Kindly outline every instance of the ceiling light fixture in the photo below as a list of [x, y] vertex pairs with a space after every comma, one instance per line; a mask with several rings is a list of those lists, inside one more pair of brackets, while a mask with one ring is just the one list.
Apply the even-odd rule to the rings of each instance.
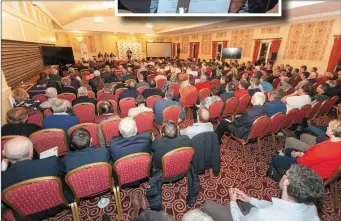
[[145, 26], [147, 28], [153, 28], [153, 24], [151, 23], [146, 23]]
[[109, 8], [110, 9], [115, 7], [115, 1], [104, 1], [102, 4], [103, 7], [105, 8]]
[[94, 20], [96, 23], [103, 23], [104, 22], [104, 18], [102, 17], [95, 17]]

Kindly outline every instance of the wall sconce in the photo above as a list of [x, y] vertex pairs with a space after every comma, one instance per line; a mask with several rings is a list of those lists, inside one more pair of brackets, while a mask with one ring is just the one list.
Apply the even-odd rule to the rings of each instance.
[[77, 37], [77, 40], [80, 42], [82, 42], [83, 38], [81, 37]]

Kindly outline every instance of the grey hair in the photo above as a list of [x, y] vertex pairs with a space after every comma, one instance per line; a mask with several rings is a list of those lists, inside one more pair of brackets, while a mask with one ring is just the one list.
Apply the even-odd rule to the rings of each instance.
[[51, 71], [51, 74], [58, 75], [58, 70], [57, 70], [53, 68]]
[[51, 102], [51, 108], [54, 113], [61, 113], [66, 111], [69, 106], [69, 102], [66, 100], [60, 99], [56, 99]]
[[266, 99], [264, 94], [260, 92], [256, 92], [252, 97], [253, 101], [254, 99], [254, 104], [252, 105], [260, 105], [262, 106], [265, 102]]
[[127, 138], [135, 136], [137, 133], [136, 121], [132, 118], [131, 117], [127, 117], [123, 119], [122, 119], [119, 124], [119, 130], [121, 135], [125, 138]]
[[183, 216], [182, 221], [214, 221], [211, 217], [202, 211], [198, 209], [193, 209], [195, 210], [192, 210], [188, 212]]
[[20, 137], [16, 137], [8, 141], [4, 146], [4, 154], [7, 159], [13, 161], [19, 161], [29, 156], [30, 152], [33, 148], [33, 144], [31, 140], [26, 137], [22, 136], [18, 136]]
[[86, 87], [82, 86], [79, 88], [78, 89], [78, 95], [83, 96], [87, 96], [88, 95], [88, 91]]
[[48, 98], [49, 99], [57, 97], [57, 90], [55, 88], [51, 87], [50, 87], [46, 89], [45, 93]]
[[75, 72], [75, 70], [74, 69], [70, 67], [68, 70], [69, 75], [70, 74]]
[[272, 90], [269, 92], [270, 93], [268, 94], [276, 100], [280, 100], [283, 96], [283, 91], [281, 90]]

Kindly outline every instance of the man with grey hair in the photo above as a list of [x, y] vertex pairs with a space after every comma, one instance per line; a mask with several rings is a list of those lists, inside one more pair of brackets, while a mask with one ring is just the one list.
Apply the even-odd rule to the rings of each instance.
[[281, 86], [277, 89], [280, 89], [284, 91], [282, 92], [287, 92], [285, 91], [292, 87], [293, 86], [289, 83], [290, 81], [291, 80], [287, 77], [283, 77], [282, 79], [281, 77]]
[[209, 122], [210, 118], [210, 113], [208, 108], [206, 107], [200, 107], [197, 112], [197, 118], [198, 122], [193, 124], [193, 126], [188, 127], [180, 131], [180, 134], [183, 135], [187, 135], [190, 139], [196, 135], [202, 133], [211, 131], [213, 132], [214, 131], [213, 126], [211, 122]]
[[220, 123], [217, 127], [215, 132], [216, 132], [221, 143], [221, 139], [225, 133], [232, 134], [237, 137], [246, 140], [248, 137], [253, 124], [256, 119], [262, 116], [266, 116], [266, 112], [263, 106], [263, 105], [265, 101], [265, 96], [264, 94], [260, 92], [256, 92], [252, 97], [251, 102], [253, 106], [251, 109], [248, 109], [242, 112], [240, 117], [237, 118], [232, 122], [228, 120], [224, 120], [220, 122]]
[[52, 128], [56, 128], [63, 129], [67, 135], [67, 133], [69, 128], [80, 123], [79, 119], [75, 116], [70, 116], [67, 112], [69, 104], [69, 102], [65, 100], [60, 99], [56, 99], [51, 102], [51, 108], [53, 112], [53, 115], [45, 117], [43, 121], [43, 129]]
[[150, 150], [152, 142], [152, 138], [151, 133], [147, 132], [137, 134], [137, 129], [135, 119], [128, 117], [121, 120], [119, 124], [119, 131], [121, 136], [117, 137], [113, 137], [110, 143], [110, 150], [113, 161], [115, 161], [123, 157], [131, 154], [145, 152], [150, 154]]
[[[57, 99], [58, 99], [57, 96], [57, 90], [55, 88], [51, 87], [47, 88], [45, 92], [46, 96], [48, 99], [48, 100], [44, 102], [41, 105], [40, 103], [40, 108], [45, 109], [50, 108], [51, 106], [51, 102]], [[70, 108], [72, 107], [70, 102], [68, 101], [67, 101], [69, 109]]]
[[57, 74], [59, 74], [57, 69], [53, 68], [51, 70], [51, 74], [49, 75], [48, 84], [47, 86], [50, 87], [58, 88], [59, 86], [60, 80], [61, 82], [61, 77]]
[[263, 106], [269, 117], [271, 117], [275, 114], [280, 112], [285, 114], [287, 110], [286, 106], [287, 105], [280, 101], [283, 96], [283, 91], [281, 90], [271, 90], [268, 95], [268, 98], [269, 102], [266, 102]]
[[88, 91], [86, 87], [83, 86], [78, 89], [78, 98], [74, 100], [73, 99], [72, 106], [73, 106], [77, 104], [84, 103], [91, 103], [95, 105], [96, 107], [97, 101], [93, 98], [89, 98], [88, 95]]

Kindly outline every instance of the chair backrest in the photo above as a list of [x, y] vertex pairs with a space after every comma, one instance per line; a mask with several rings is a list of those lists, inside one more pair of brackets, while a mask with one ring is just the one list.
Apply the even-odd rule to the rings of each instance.
[[160, 80], [159, 78], [156, 82], [156, 88], [162, 89], [166, 81], [166, 79], [162, 78]]
[[64, 204], [65, 206], [69, 206], [67, 202], [63, 195], [62, 184], [61, 180], [57, 177], [50, 176], [46, 176], [27, 180], [13, 185], [9, 187], [2, 191], [2, 201], [4, 202], [15, 211], [23, 218], [30, 215]]
[[248, 139], [252, 139], [264, 136], [265, 132], [266, 132], [266, 128], [267, 128], [270, 122], [270, 121], [269, 117], [265, 116], [260, 116], [262, 117], [257, 118], [254, 122], [251, 129], [250, 133], [248, 137]]
[[294, 87], [296, 87], [301, 80], [301, 78], [299, 76], [295, 78], [292, 85]]
[[102, 91], [98, 91], [97, 94], [97, 101], [104, 101], [113, 100], [117, 101], [118, 99], [117, 95], [115, 95], [111, 93], [105, 93]]
[[178, 124], [179, 119], [181, 110], [181, 107], [177, 106], [178, 105], [173, 105], [168, 107], [163, 110], [163, 121], [169, 120], [174, 122], [174, 123]]
[[[112, 104], [114, 113], [118, 113], [117, 102], [114, 100], [105, 100], [111, 103]], [[99, 103], [98, 101], [96, 105], [97, 113], [99, 113], [101, 103], [105, 102], [103, 101], [99, 101]]]
[[304, 106], [300, 108], [299, 112], [295, 120], [295, 122], [296, 124], [300, 124], [306, 117], [309, 113], [311, 109], [311, 105], [309, 104], [308, 104], [304, 105]]
[[93, 123], [95, 119], [95, 105], [91, 103], [81, 103], [73, 106], [73, 110], [75, 114], [79, 119], [80, 123], [85, 123], [90, 122], [88, 123]]
[[231, 116], [235, 113], [239, 103], [239, 99], [235, 97], [233, 97], [229, 98], [226, 102], [222, 113], [222, 117], [226, 117]]
[[88, 91], [88, 98], [92, 98], [96, 99], [96, 94], [92, 91]]
[[135, 98], [127, 97], [129, 98], [125, 98], [121, 100], [120, 99], [119, 105], [121, 114], [120, 112], [120, 114], [122, 118], [127, 117], [128, 115], [128, 113], [129, 109], [134, 108], [136, 107]]
[[326, 180], [324, 182], [325, 186], [329, 185], [330, 184], [336, 180], [338, 180], [341, 176], [341, 165], [337, 168], [336, 168], [332, 175]]
[[306, 117], [308, 120], [313, 119], [318, 111], [322, 103], [318, 101], [316, 102], [311, 106], [311, 110], [310, 111]]
[[288, 88], [285, 92], [285, 96], [286, 95], [292, 94], [295, 90], [295, 88], [293, 87]]
[[284, 124], [283, 123], [281, 129], [285, 129], [291, 127], [291, 126], [295, 121], [296, 117], [298, 116], [299, 110], [298, 108], [293, 108], [295, 109], [291, 109], [288, 113], [287, 111], [286, 116]]
[[9, 140], [14, 138], [16, 137], [20, 137], [16, 135], [11, 135], [13, 136], [2, 136], [1, 139], [1, 160], [4, 159], [3, 150], [4, 150], [4, 146], [8, 140], [9, 142]]
[[183, 105], [185, 107], [191, 107], [195, 105], [197, 100], [198, 94], [199, 94], [198, 91], [193, 89], [194, 90], [192, 90], [185, 96], [185, 100], [183, 101], [185, 101]]
[[192, 159], [194, 155], [194, 149], [191, 147], [181, 147], [183, 148], [178, 148], [165, 154], [162, 158], [162, 182], [169, 178], [188, 173]]
[[148, 153], [134, 153], [136, 154], [131, 154], [126, 156], [119, 159], [114, 163], [113, 167], [118, 179], [119, 185], [119, 186], [137, 181], [138, 181], [145, 178], [149, 178], [150, 174], [151, 162], [152, 158], [150, 154]]
[[76, 95], [73, 93], [61, 93], [63, 94], [59, 94], [57, 97], [57, 98], [67, 100], [72, 104], [72, 101], [76, 99]]
[[201, 103], [205, 98], [210, 96], [210, 89], [206, 88], [204, 88], [200, 90], [199, 93], [199, 99]]
[[278, 78], [277, 78], [273, 80], [272, 84], [273, 88], [277, 88], [280, 83], [280, 79]]
[[146, 104], [148, 108], [153, 108], [155, 102], [158, 100], [162, 99], [163, 98], [159, 95], [155, 95], [148, 97], [146, 100]]
[[126, 88], [120, 88], [116, 90], [115, 93], [115, 94], [118, 98], [122, 92], [128, 89]]
[[156, 77], [155, 76], [154, 74], [149, 74], [147, 77], [147, 81], [149, 82]]
[[43, 113], [44, 117], [46, 117], [52, 115], [53, 115], [53, 113], [51, 109], [45, 109]]
[[177, 96], [179, 95], [180, 85], [180, 84], [170, 84], [168, 87], [169, 90], [173, 90], [173, 91], [176, 97]]
[[281, 127], [284, 123], [285, 122], [286, 114], [280, 112], [275, 114], [270, 118], [270, 121], [268, 127], [267, 126], [265, 134], [269, 134], [276, 133]]
[[339, 97], [335, 96], [334, 97], [326, 100], [322, 103], [318, 111], [317, 116], [321, 116], [320, 115], [329, 113], [329, 112], [333, 107], [337, 101]]
[[94, 146], [98, 147], [100, 146], [98, 130], [98, 124], [92, 123], [83, 123], [74, 126], [68, 129], [68, 135], [72, 135], [71, 134], [75, 129], [79, 128], [83, 128], [89, 131], [90, 135], [92, 139], [91, 145], [96, 145]]
[[100, 127], [104, 137], [105, 141], [106, 144], [110, 142], [113, 137], [117, 137], [120, 136], [119, 129], [118, 127], [121, 120], [121, 118], [113, 118], [115, 119], [110, 119], [103, 122]]
[[94, 163], [85, 165], [72, 170], [68, 172], [65, 178], [65, 181], [72, 191], [77, 203], [79, 203], [80, 198], [90, 197], [104, 192], [112, 188], [113, 187], [112, 170], [112, 166], [108, 163], [103, 162], [99, 163]]
[[211, 82], [211, 88], [217, 88], [220, 83], [221, 82], [217, 79], [213, 79]]
[[136, 121], [137, 131], [139, 133], [148, 132], [146, 131], [152, 132], [154, 119], [154, 113], [150, 111], [144, 111], [146, 112], [142, 112], [134, 116], [134, 120]]
[[38, 94], [40, 95], [36, 95], [32, 97], [32, 100], [38, 100], [42, 103], [48, 100], [48, 99], [45, 94]]
[[144, 90], [148, 89], [150, 87], [144, 86], [140, 87], [136, 90], [140, 93], [138, 94], [142, 94]]
[[33, 123], [41, 127], [42, 127], [43, 117], [42, 113], [37, 111], [37, 112], [34, 113], [28, 116], [28, 120], [27, 123]]
[[210, 118], [213, 119], [220, 117], [223, 109], [224, 107], [224, 102], [221, 100], [217, 101], [216, 101], [212, 103], [211, 103], [210, 107], [209, 105]]
[[251, 101], [251, 96], [247, 94], [239, 98], [239, 103], [237, 108], [235, 114], [238, 114], [242, 112], [247, 109]]
[[32, 133], [29, 137], [33, 144], [33, 146], [36, 151], [38, 155], [42, 152], [50, 149], [56, 147], [58, 147], [58, 156], [62, 156], [66, 154], [68, 151], [68, 147], [65, 132], [61, 129], [45, 129]]
[[316, 90], [317, 88], [321, 83], [319, 82], [315, 82], [317, 83], [314, 83], [312, 87]]

